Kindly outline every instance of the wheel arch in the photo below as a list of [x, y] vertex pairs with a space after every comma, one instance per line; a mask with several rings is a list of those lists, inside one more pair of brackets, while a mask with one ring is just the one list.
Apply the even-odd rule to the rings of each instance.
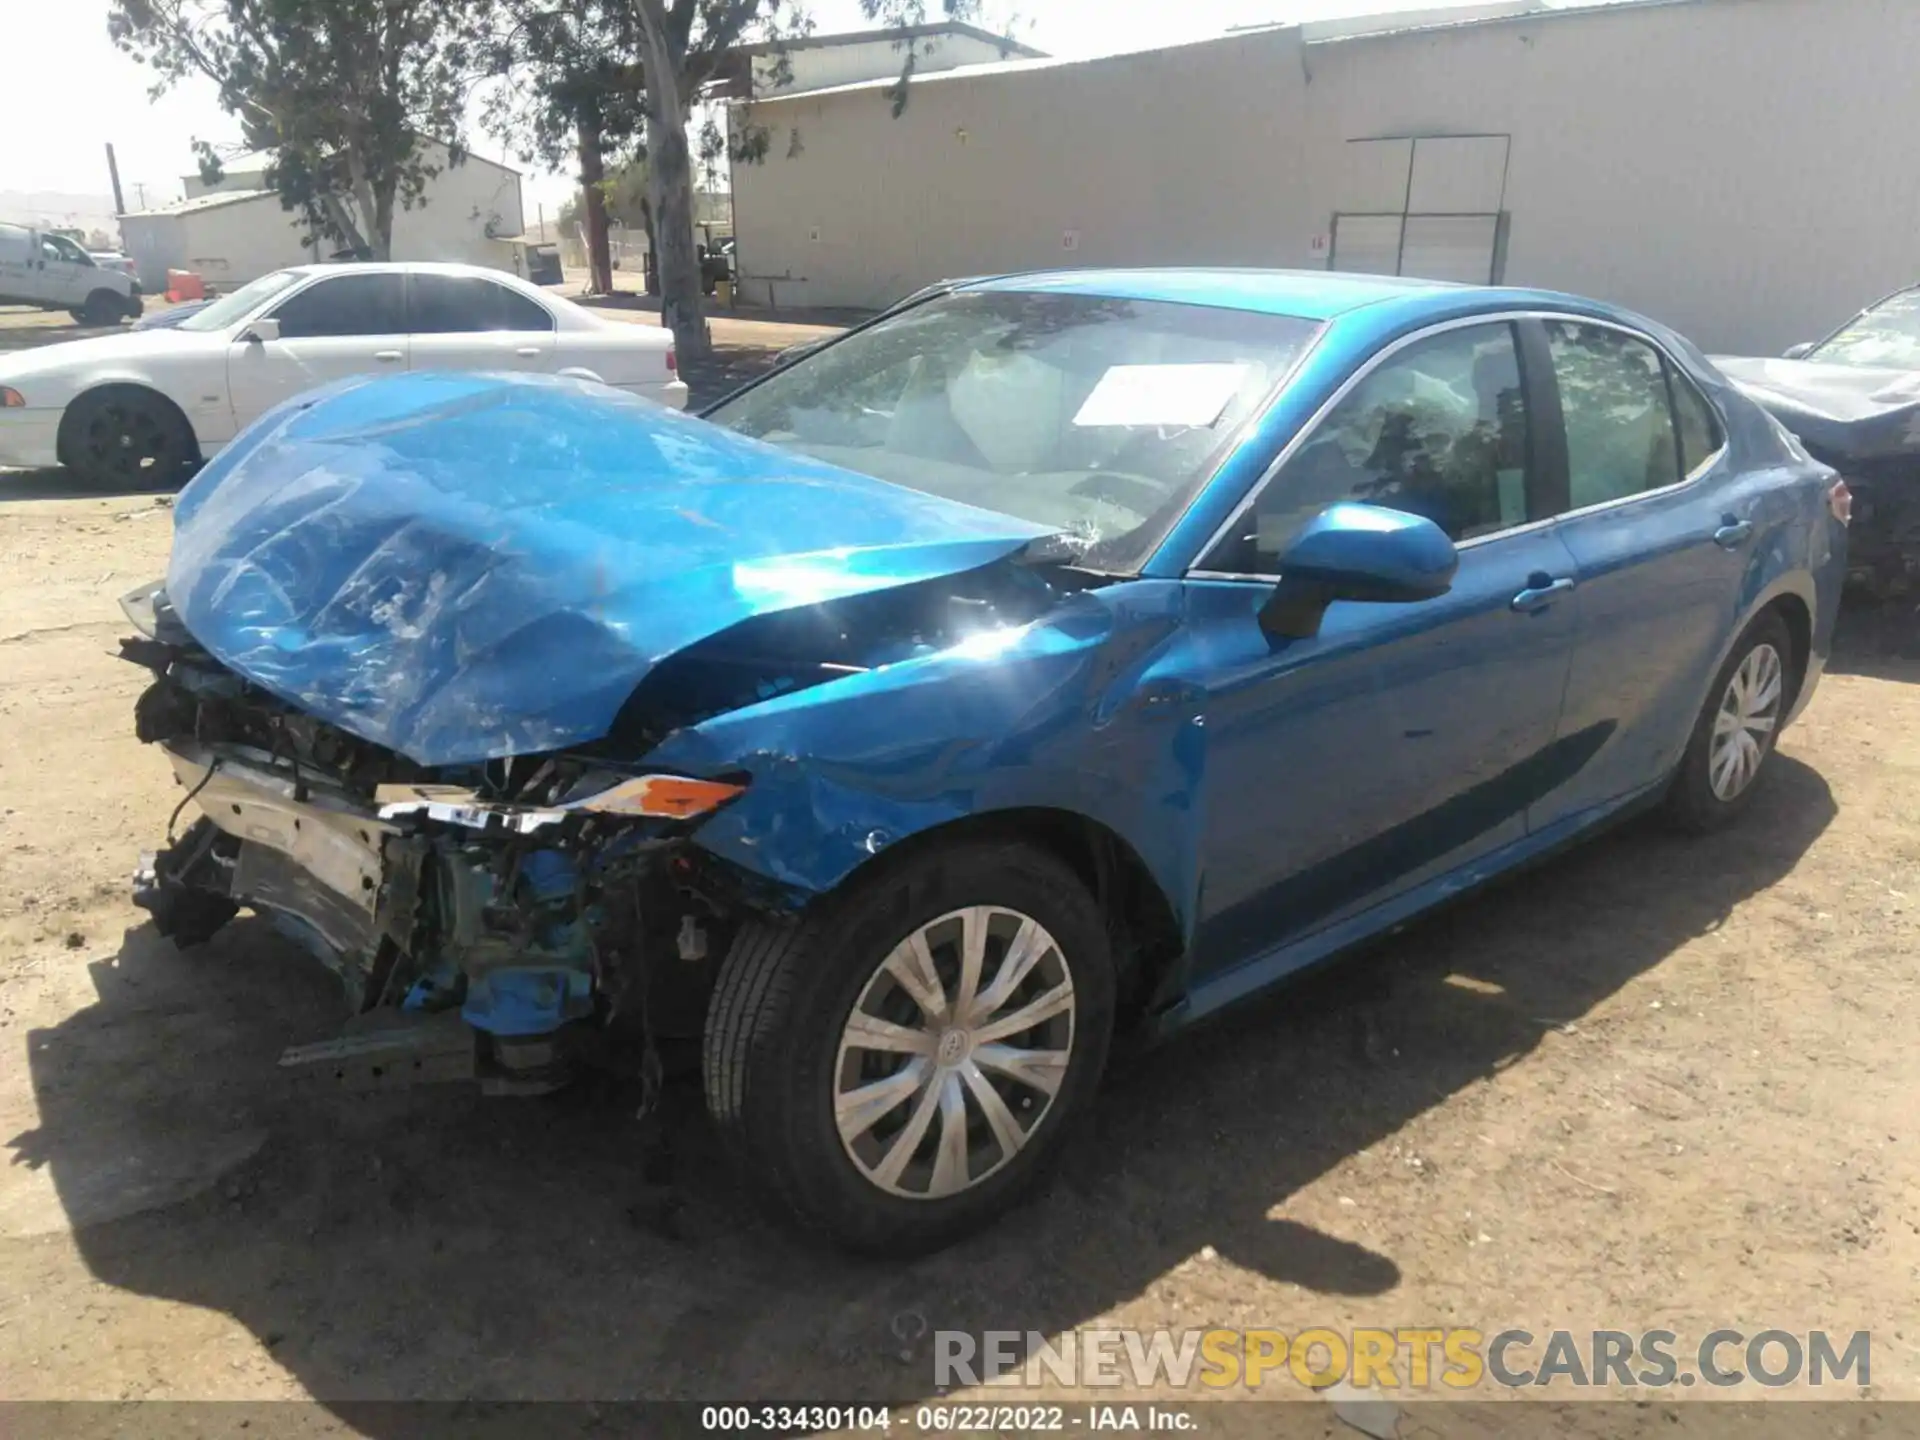
[[86, 402], [111, 392], [122, 391], [135, 392], [159, 402], [178, 418], [192, 441], [195, 461], [204, 461], [200, 438], [190, 419], [176, 401], [149, 382], [137, 376], [104, 376], [87, 381], [65, 405], [56, 437], [56, 453], [62, 465], [70, 465], [69, 450], [75, 411]]
[[1770, 610], [1780, 614], [1788, 630], [1794, 650], [1790, 666], [1792, 694], [1783, 710], [1789, 714], [1797, 702], [1811, 662], [1813, 642], [1813, 619], [1811, 607], [1802, 595], [1790, 589], [1781, 591], [1754, 613], [1755, 617]]
[[907, 836], [846, 874], [828, 895], [838, 895], [857, 885], [883, 883], [892, 870], [940, 846], [993, 840], [1018, 841], [1044, 849], [1071, 868], [1107, 917], [1116, 962], [1121, 1025], [1140, 1017], [1153, 1002], [1158, 985], [1172, 969], [1182, 950], [1182, 933], [1174, 903], [1139, 851], [1113, 827], [1078, 811], [1048, 806], [1026, 806], [984, 811], [936, 824]]

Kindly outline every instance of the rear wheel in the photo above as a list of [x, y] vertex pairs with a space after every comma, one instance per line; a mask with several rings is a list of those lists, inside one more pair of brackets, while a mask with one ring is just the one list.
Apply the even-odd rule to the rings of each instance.
[[1698, 720], [1667, 800], [1669, 817], [1684, 829], [1705, 833], [1731, 822], [1750, 804], [1793, 697], [1796, 681], [1794, 644], [1785, 622], [1771, 610], [1758, 617], [1741, 636], [1715, 681]]
[[1094, 900], [1053, 855], [1024, 845], [968, 843], [928, 853], [794, 926], [743, 925], [720, 972], [705, 1031], [707, 1103], [740, 1170], [775, 1210], [851, 1249], [900, 1256], [934, 1249], [992, 1221], [1042, 1181], [1092, 1097], [1109, 1048], [1115, 988], [1105, 926]]
[[62, 423], [59, 448], [63, 462], [88, 484], [157, 488], [179, 483], [198, 457], [197, 444], [189, 424], [172, 403], [156, 393], [133, 387], [111, 387], [85, 394], [71, 404]]

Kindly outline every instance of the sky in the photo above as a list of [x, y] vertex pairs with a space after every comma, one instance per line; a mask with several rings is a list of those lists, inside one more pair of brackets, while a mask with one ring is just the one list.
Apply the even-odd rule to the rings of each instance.
[[[106, 36], [107, 0], [0, 0], [0, 136], [0, 192], [63, 192], [101, 196], [111, 194], [103, 147], [113, 142], [128, 208], [162, 204], [181, 195], [179, 176], [195, 169], [190, 144], [195, 138], [224, 142], [238, 140], [238, 127], [217, 105], [211, 84], [187, 82], [155, 101], [147, 97], [154, 73], [117, 50]], [[1429, 9], [1472, 0], [1179, 0], [998, 0], [998, 14], [1018, 10], [1017, 38], [1053, 55], [1080, 57], [1206, 38], [1238, 25], [1313, 20], [1412, 8]], [[866, 28], [855, 0], [812, 0], [817, 33]], [[568, 176], [529, 174], [524, 187], [529, 220], [540, 203], [552, 214], [573, 186]], [[516, 163], [491, 138], [475, 133], [468, 140], [476, 152]]]

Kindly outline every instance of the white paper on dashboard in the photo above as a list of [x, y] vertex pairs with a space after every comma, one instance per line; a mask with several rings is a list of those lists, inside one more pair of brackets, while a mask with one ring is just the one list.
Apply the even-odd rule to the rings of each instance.
[[1118, 365], [1108, 369], [1087, 397], [1072, 421], [1078, 427], [1123, 426], [1209, 426], [1216, 422], [1242, 384], [1248, 366], [1235, 363]]

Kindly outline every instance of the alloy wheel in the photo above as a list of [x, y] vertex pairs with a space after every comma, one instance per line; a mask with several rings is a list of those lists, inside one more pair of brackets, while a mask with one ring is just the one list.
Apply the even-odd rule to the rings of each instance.
[[1750, 650], [1729, 681], [1715, 715], [1709, 758], [1708, 776], [1715, 797], [1723, 802], [1733, 801], [1755, 781], [1780, 717], [1783, 695], [1781, 655], [1772, 644], [1761, 643]]
[[160, 420], [146, 408], [115, 405], [103, 408], [86, 427], [84, 448], [96, 468], [124, 480], [139, 480], [147, 471], [163, 467], [169, 458], [170, 440]]
[[1067, 1072], [1073, 1045], [1076, 1003], [1071, 974], [1053, 935], [1028, 915], [996, 905], [952, 911], [916, 929], [885, 957], [860, 993], [843, 1027], [834, 1074], [834, 1118], [844, 1148], [867, 1181], [893, 1195], [911, 1199], [946, 1199], [977, 1185], [1009, 1163], [1045, 1121]]

